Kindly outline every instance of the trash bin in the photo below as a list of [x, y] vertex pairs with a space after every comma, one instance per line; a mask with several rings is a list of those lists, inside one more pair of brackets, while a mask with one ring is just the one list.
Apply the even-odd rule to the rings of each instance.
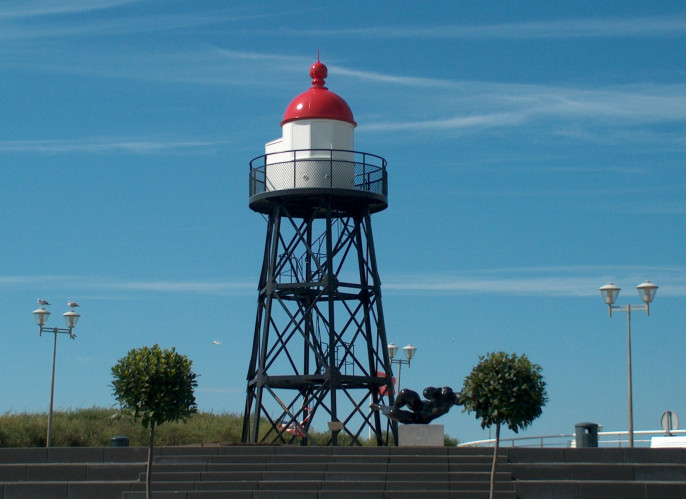
[[575, 425], [576, 448], [598, 448], [598, 424], [587, 422], [582, 422]]
[[115, 436], [110, 439], [110, 447], [128, 447], [129, 445], [129, 437], [125, 436]]

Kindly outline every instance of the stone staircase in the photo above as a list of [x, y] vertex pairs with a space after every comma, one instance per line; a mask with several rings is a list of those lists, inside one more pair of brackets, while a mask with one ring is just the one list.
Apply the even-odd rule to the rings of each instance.
[[37, 499], [121, 499], [123, 492], [131, 490], [132, 485], [138, 482], [138, 475], [145, 470], [148, 448], [0, 448], [0, 498]]
[[[362, 499], [451, 497], [472, 499], [488, 497], [492, 451], [471, 449], [453, 454], [444, 447], [293, 447], [253, 446], [252, 447], [220, 448], [216, 454], [208, 454], [197, 448], [185, 454], [163, 452], [157, 456], [153, 474], [153, 491], [156, 498], [208, 498], [212, 497], [241, 498], [349, 498]], [[514, 483], [504, 454], [497, 470], [497, 497], [515, 499]], [[141, 483], [122, 496], [127, 499], [144, 498], [144, 473]]]
[[587, 448], [583, 449], [561, 448], [507, 448], [506, 451], [518, 498], [534, 499], [686, 499], [686, 449], [614, 448]]
[[[356, 499], [419, 498], [488, 498], [492, 449], [441, 447], [319, 447], [244, 445], [157, 448], [153, 476], [153, 499], [258, 498], [352, 498]], [[503, 448], [498, 459], [496, 498], [551, 499], [657, 499], [686, 498], [686, 449], [565, 449]], [[147, 448], [116, 448], [0, 449], [0, 499], [111, 499], [136, 499], [145, 497], [145, 467]]]

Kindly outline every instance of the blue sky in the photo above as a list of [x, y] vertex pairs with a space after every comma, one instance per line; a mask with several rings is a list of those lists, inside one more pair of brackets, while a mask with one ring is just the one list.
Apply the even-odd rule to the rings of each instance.
[[[39, 336], [31, 314], [39, 297], [52, 301], [52, 324], [58, 325], [68, 299], [81, 303], [77, 341], [59, 338], [55, 407], [112, 406], [110, 367], [131, 348], [158, 343], [190, 356], [200, 377], [197, 398], [201, 411], [242, 411], [266, 222], [248, 208], [248, 162], [264, 152], [264, 143], [280, 136], [279, 122], [290, 100], [309, 87], [308, 70], [319, 52], [330, 73], [326, 85], [348, 101], [357, 122], [356, 149], [385, 157], [389, 166], [389, 209], [372, 217], [389, 341], [419, 347], [411, 368], [402, 372], [401, 384], [419, 390], [431, 384], [458, 387], [483, 353], [500, 350], [525, 354], [542, 366], [551, 400], [527, 434], [568, 434], [579, 421], [595, 421], [608, 430], [626, 429], [626, 315], [609, 317], [596, 289], [611, 280], [622, 288], [618, 304], [639, 303], [634, 287], [647, 279], [660, 285], [650, 316], [632, 315], [635, 429], [655, 429], [667, 408], [685, 416], [686, 232], [686, 9], [681, 2], [421, 2], [260, 2], [251, 3], [114, 0], [7, 1], [0, 4], [0, 230], [3, 235], [0, 263], [0, 315], [3, 319], [0, 412], [45, 411], [49, 403], [51, 339]], [[441, 419], [447, 433], [464, 441], [487, 437], [474, 417], [455, 410]]]

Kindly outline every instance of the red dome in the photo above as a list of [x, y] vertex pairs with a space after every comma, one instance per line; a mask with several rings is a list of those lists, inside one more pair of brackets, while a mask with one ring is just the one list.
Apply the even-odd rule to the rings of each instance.
[[318, 61], [310, 67], [310, 76], [312, 80], [312, 87], [299, 95], [291, 101], [284, 114], [281, 126], [288, 122], [301, 119], [329, 119], [348, 122], [356, 126], [351, 109], [341, 97], [327, 89], [324, 85], [324, 80], [327, 76], [327, 69], [325, 65]]

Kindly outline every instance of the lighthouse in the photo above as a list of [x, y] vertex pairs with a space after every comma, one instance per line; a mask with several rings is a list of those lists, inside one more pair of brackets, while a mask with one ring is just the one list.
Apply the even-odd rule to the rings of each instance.
[[369, 404], [393, 404], [392, 368], [388, 355], [378, 270], [372, 232], [371, 215], [388, 208], [386, 159], [354, 149], [354, 132], [357, 125], [347, 101], [326, 87], [327, 67], [318, 60], [310, 68], [311, 87], [294, 98], [286, 108], [281, 123], [282, 136], [265, 144], [265, 153], [250, 162], [249, 207], [267, 218], [267, 228], [258, 291], [257, 309], [252, 350], [247, 375], [247, 388], [242, 437], [245, 443], [300, 443], [307, 446], [311, 432], [326, 433], [330, 445], [358, 445], [369, 436], [384, 446], [391, 428]]

